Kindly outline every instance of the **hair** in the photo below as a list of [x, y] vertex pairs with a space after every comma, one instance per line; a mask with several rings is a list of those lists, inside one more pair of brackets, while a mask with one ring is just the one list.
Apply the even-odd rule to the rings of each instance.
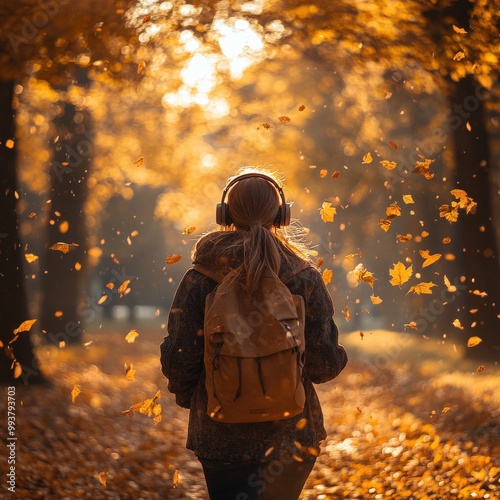
[[[273, 185], [262, 177], [249, 177], [235, 183], [228, 192], [228, 206], [233, 225], [228, 230], [242, 230], [244, 234], [243, 239], [243, 262], [236, 277], [242, 281], [250, 294], [254, 293], [263, 271], [267, 268], [277, 279], [283, 257], [290, 259], [294, 254], [302, 258], [307, 258], [307, 250], [299, 243], [295, 244], [284, 236], [284, 231], [276, 229], [276, 221], [281, 202], [281, 198]], [[238, 174], [254, 172], [268, 176], [279, 182], [274, 175], [267, 171], [254, 169], [246, 169]]]

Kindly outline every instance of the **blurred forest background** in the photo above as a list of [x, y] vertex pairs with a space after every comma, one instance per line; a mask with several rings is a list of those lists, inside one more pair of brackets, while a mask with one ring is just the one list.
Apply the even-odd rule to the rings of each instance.
[[284, 175], [288, 200], [294, 201], [293, 214], [307, 230], [320, 268], [335, 300], [341, 331], [360, 331], [362, 335], [380, 328], [469, 347], [467, 355], [498, 361], [500, 344], [500, 269], [498, 255], [500, 232], [499, 1], [331, 1], [227, 0], [116, 1], [24, 0], [0, 3], [0, 152], [1, 174], [0, 211], [1, 339], [6, 355], [1, 358], [2, 379], [34, 382], [41, 375], [32, 347], [43, 341], [62, 347], [84, 342], [84, 330], [110, 320], [152, 321], [162, 327], [176, 286], [190, 262], [189, 253], [197, 236], [216, 227], [213, 214], [226, 178], [245, 165], [266, 165]]

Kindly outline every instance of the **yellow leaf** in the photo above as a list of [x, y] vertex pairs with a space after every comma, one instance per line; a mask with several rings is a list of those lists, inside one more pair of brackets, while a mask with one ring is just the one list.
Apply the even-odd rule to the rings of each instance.
[[461, 330], [464, 330], [464, 328], [461, 324], [460, 320], [459, 319], [455, 319], [452, 324], [457, 328]]
[[390, 228], [391, 224], [391, 220], [380, 219], [379, 221], [379, 225], [386, 233]]
[[192, 233], [196, 230], [196, 227], [194, 226], [188, 226], [182, 229], [182, 234], [184, 235], [188, 235]]
[[409, 195], [403, 195], [403, 200], [405, 204], [413, 204], [414, 202], [414, 201], [411, 195], [407, 194]]
[[450, 207], [450, 205], [444, 204], [439, 207], [440, 217], [444, 218], [450, 222], [456, 222], [458, 218], [458, 211], [455, 207]]
[[373, 160], [372, 156], [370, 152], [367, 152], [363, 157], [362, 163], [370, 164]]
[[453, 25], [453, 29], [456, 33], [461, 34], [467, 34], [467, 31], [463, 28], [458, 27], [455, 25]]
[[118, 289], [118, 294], [119, 292], [120, 296], [124, 294], [127, 289], [130, 282], [130, 280], [125, 280], [120, 286]]
[[103, 486], [106, 486], [107, 479], [108, 477], [108, 473], [106, 472], [100, 472], [98, 476], [98, 478], [100, 482]]
[[333, 271], [329, 269], [325, 269], [322, 274], [322, 277], [323, 281], [325, 284], [326, 285], [330, 284], [333, 278]]
[[178, 486], [179, 482], [179, 474], [178, 470], [175, 470], [173, 474], [173, 478], [172, 479], [173, 483], [173, 487], [176, 488]]
[[322, 206], [319, 210], [321, 218], [322, 218], [323, 222], [333, 222], [336, 214], [336, 208], [331, 206], [333, 205], [329, 202], [323, 202]]
[[418, 173], [422, 175], [428, 180], [432, 179], [433, 178], [435, 174], [430, 172], [430, 165], [436, 160], [430, 159], [426, 159], [423, 161], [418, 161], [416, 162], [416, 166], [412, 171], [412, 173]]
[[482, 340], [481, 338], [476, 336], [473, 336], [469, 338], [467, 344], [468, 347], [472, 347], [477, 346], [480, 342], [481, 344]]
[[348, 306], [345, 306], [343, 310], [342, 311], [346, 320], [347, 321], [349, 322], [351, 318]]
[[426, 267], [433, 264], [434, 263], [441, 258], [442, 254], [436, 254], [430, 255], [429, 251], [427, 250], [419, 250], [421, 257], [425, 259], [422, 265], [422, 268]]
[[172, 254], [167, 256], [166, 261], [167, 264], [170, 265], [174, 264], [180, 261], [182, 257], [181, 255], [176, 254]]
[[399, 262], [394, 265], [393, 269], [389, 269], [389, 274], [393, 277], [390, 281], [391, 285], [395, 286], [399, 286], [400, 288], [403, 283], [407, 282], [412, 275], [412, 264], [407, 269], [403, 263]]
[[397, 164], [396, 162], [386, 161], [388, 160], [382, 160], [380, 162], [384, 168], [388, 169], [386, 170], [391, 170], [395, 168], [396, 168]]
[[370, 298], [372, 304], [376, 305], [382, 303], [383, 300], [380, 297], [371, 295]]
[[366, 282], [373, 290], [373, 285], [376, 278], [372, 275], [374, 274], [365, 269], [362, 263], [359, 263], [352, 272], [357, 277], [358, 283], [362, 281]]
[[134, 381], [135, 379], [136, 370], [133, 368], [133, 364], [131, 363], [129, 366], [126, 362], [125, 364], [125, 370], [126, 378], [131, 381]]
[[31, 253], [27, 253], [26, 255], [25, 253], [25, 258], [28, 263], [32, 263], [38, 260], [39, 257], [36, 255]]
[[445, 406], [444, 408], [443, 406], [442, 413], [446, 413], [450, 411], [451, 407], [447, 406]]
[[128, 410], [123, 410], [121, 414], [132, 417], [134, 412], [138, 411], [142, 414], [146, 415], [149, 417], [153, 417], [153, 422], [156, 424], [161, 421], [161, 404], [157, 403], [157, 401], [161, 396], [161, 392], [158, 390], [153, 398], [142, 401], [134, 404], [130, 406]]
[[398, 216], [401, 216], [401, 210], [396, 201], [395, 203], [390, 204], [390, 206], [386, 208], [386, 217], [390, 220]]
[[38, 319], [34, 319], [30, 320], [27, 320], [21, 323], [19, 327], [16, 329], [15, 329], [13, 333], [16, 334], [27, 331], [31, 331], [30, 330], [33, 325], [37, 320]]
[[444, 275], [444, 283], [447, 288], [447, 291], [451, 293], [454, 293], [457, 289], [455, 285], [451, 285], [451, 283], [447, 277], [448, 276]]
[[70, 243], [58, 242], [49, 247], [49, 249], [54, 250], [60, 251], [65, 254], [69, 252], [71, 247], [75, 246], [79, 246], [78, 244], [74, 243]]
[[129, 343], [134, 343], [136, 338], [140, 335], [139, 334], [135, 329], [133, 329], [126, 335], [125, 340]]
[[412, 292], [418, 295], [423, 294], [432, 294], [432, 292], [431, 288], [437, 285], [431, 282], [422, 282], [416, 285], [412, 286], [411, 286], [407, 294], [411, 292]]
[[104, 295], [101, 296], [97, 303], [97, 305], [101, 305], [103, 303], [107, 300], [108, 296], [104, 294]]
[[72, 403], [74, 403], [77, 397], [81, 392], [81, 391], [78, 385], [74, 385], [74, 386], [71, 392], [71, 397]]
[[412, 235], [408, 233], [406, 235], [398, 234], [397, 235], [398, 240], [401, 242], [406, 242], [411, 240], [412, 239]]

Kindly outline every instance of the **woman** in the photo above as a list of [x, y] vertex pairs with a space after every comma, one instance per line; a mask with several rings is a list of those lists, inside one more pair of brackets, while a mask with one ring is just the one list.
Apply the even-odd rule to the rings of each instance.
[[169, 380], [168, 389], [175, 394], [177, 405], [190, 409], [187, 448], [193, 450], [202, 464], [210, 498], [218, 500], [297, 500], [319, 453], [320, 442], [326, 438], [321, 408], [313, 385], [331, 380], [339, 374], [347, 363], [346, 351], [338, 342], [338, 331], [334, 322], [332, 301], [319, 272], [310, 265], [299, 245], [284, 237], [280, 228], [290, 222], [290, 207], [277, 180], [268, 173], [252, 169], [229, 180], [217, 210], [217, 221], [223, 228], [203, 237], [197, 242], [193, 251], [193, 263], [222, 276], [232, 269], [238, 269], [238, 278], [250, 292], [254, 290], [264, 269], [279, 277], [293, 293], [303, 297], [305, 305], [305, 360], [303, 378], [306, 399], [303, 411], [293, 417], [268, 422], [246, 423], [224, 423], [212, 420], [207, 413], [207, 392], [205, 386], [203, 325], [205, 298], [217, 285], [217, 281], [194, 269], [188, 270], [178, 287], [168, 319], [168, 334], [161, 346], [161, 370]]

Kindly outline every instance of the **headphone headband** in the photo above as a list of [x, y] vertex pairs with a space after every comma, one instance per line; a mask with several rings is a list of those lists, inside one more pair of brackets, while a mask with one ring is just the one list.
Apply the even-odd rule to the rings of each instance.
[[221, 202], [217, 204], [216, 215], [216, 223], [227, 227], [232, 224], [228, 205], [225, 201], [226, 196], [230, 188], [235, 184], [245, 179], [254, 177], [261, 178], [273, 185], [277, 190], [281, 199], [281, 203], [275, 221], [276, 228], [282, 227], [290, 224], [291, 210], [291, 203], [287, 203], [285, 197], [282, 187], [276, 180], [266, 174], [256, 173], [245, 173], [237, 176], [231, 179], [226, 185], [223, 191]]

